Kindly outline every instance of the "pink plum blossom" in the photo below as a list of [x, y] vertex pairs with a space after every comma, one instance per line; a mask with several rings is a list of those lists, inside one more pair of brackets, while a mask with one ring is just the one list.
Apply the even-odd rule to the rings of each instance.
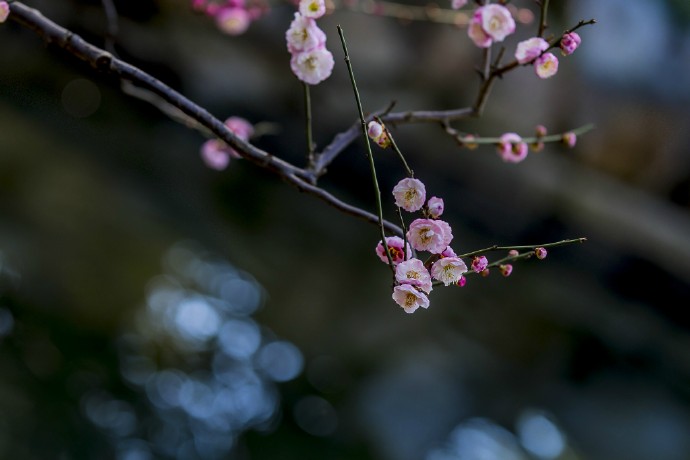
[[534, 37], [519, 43], [516, 48], [515, 57], [519, 64], [525, 64], [530, 62], [541, 55], [541, 53], [549, 48], [549, 45], [547, 41], [540, 37]]
[[[404, 240], [396, 236], [391, 237], [386, 237], [386, 244], [394, 265], [396, 265], [403, 261], [412, 257], [411, 249], [409, 243], [407, 246], [407, 253], [405, 257], [404, 244]], [[380, 240], [375, 250], [377, 255], [384, 263], [388, 263], [388, 259], [381, 241]]]
[[551, 77], [557, 73], [559, 63], [557, 57], [551, 53], [544, 53], [534, 61], [535, 70], [537, 74], [540, 78], [545, 79]]
[[517, 163], [523, 161], [526, 157], [528, 153], [528, 146], [517, 133], [505, 133], [500, 138], [500, 142], [498, 146], [498, 153], [503, 160], [507, 162]]
[[438, 254], [444, 251], [450, 243], [453, 237], [450, 225], [442, 220], [424, 219], [416, 219], [411, 223], [407, 233], [407, 238], [413, 249], [420, 251], [427, 251], [433, 254]]
[[427, 204], [428, 212], [431, 217], [435, 219], [439, 217], [443, 214], [444, 208], [444, 203], [443, 199], [434, 196], [429, 199]]
[[445, 257], [436, 261], [431, 268], [431, 274], [433, 278], [444, 283], [445, 286], [457, 283], [460, 279], [463, 273], [467, 272], [467, 266], [462, 259], [455, 257]]
[[505, 6], [497, 4], [489, 4], [476, 10], [481, 13], [481, 23], [483, 31], [495, 42], [500, 42], [515, 31], [515, 22], [510, 12]]
[[325, 14], [326, 10], [325, 0], [300, 0], [298, 8], [300, 13], [305, 17], [316, 19], [321, 17]]
[[468, 0], [452, 0], [451, 4], [451, 8], [455, 10], [461, 9], [463, 7], [467, 4]]
[[468, 26], [468, 34], [469, 38], [473, 41], [476, 46], [482, 48], [486, 48], [490, 47], [492, 43], [492, 38], [484, 30], [482, 26], [482, 22], [481, 7], [477, 10], [476, 10]]
[[477, 273], [480, 273], [487, 269], [488, 263], [488, 259], [484, 256], [475, 256], [472, 261], [471, 266], [472, 270]]
[[311, 85], [315, 85], [326, 79], [331, 75], [334, 64], [333, 54], [324, 47], [320, 47], [314, 49], [293, 54], [290, 62], [293, 73], [303, 82]]
[[542, 259], [546, 258], [547, 254], [547, 250], [543, 247], [539, 247], [535, 249], [535, 254], [537, 258], [541, 260]]
[[413, 212], [417, 211], [423, 207], [426, 199], [426, 192], [424, 184], [420, 180], [413, 178], [405, 178], [400, 181], [393, 189], [392, 193], [395, 198], [395, 202], [396, 206], [400, 207], [409, 212]]
[[564, 56], [572, 54], [579, 46], [581, 42], [581, 37], [575, 32], [569, 32], [571, 33], [564, 34], [560, 42], [560, 46], [562, 55]]
[[6, 1], [0, 1], [0, 23], [4, 23], [9, 15], [10, 10], [9, 5]]
[[248, 29], [251, 22], [251, 17], [245, 8], [239, 7], [222, 7], [215, 15], [216, 24], [220, 31], [226, 34], [233, 36], [241, 35], [243, 33]]
[[406, 261], [399, 263], [396, 267], [395, 273], [396, 281], [401, 284], [409, 284], [420, 289], [428, 294], [432, 289], [432, 285], [431, 276], [421, 260], [413, 258]]
[[501, 273], [504, 277], [508, 277], [512, 273], [513, 267], [511, 264], [501, 264], [499, 267]]
[[296, 12], [292, 21], [286, 33], [286, 38], [288, 51], [293, 54], [318, 48], [326, 44], [326, 34], [316, 25], [316, 21], [312, 18], [306, 17]]
[[427, 297], [424, 293], [420, 292], [411, 285], [407, 284], [397, 285], [393, 290], [392, 299], [403, 308], [406, 313], [413, 313], [420, 307], [427, 309], [429, 306], [429, 301]]

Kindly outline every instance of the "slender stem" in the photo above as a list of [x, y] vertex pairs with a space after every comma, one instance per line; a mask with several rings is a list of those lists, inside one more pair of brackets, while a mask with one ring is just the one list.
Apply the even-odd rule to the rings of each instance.
[[462, 254], [461, 254], [456, 257], [465, 258], [493, 251], [506, 250], [522, 250], [524, 249], [533, 250], [539, 247], [543, 247], [544, 248], [562, 246], [577, 243], [582, 243], [587, 240], [584, 236], [579, 238], [563, 240], [556, 242], [542, 244], [528, 245], [500, 246], [496, 245]]
[[[594, 129], [594, 124], [587, 124], [571, 130], [570, 130], [565, 133], [554, 134], [541, 137], [531, 136], [533, 137], [523, 137], [522, 141], [526, 143], [545, 142], [561, 142], [563, 139], [563, 135], [567, 133], [572, 133], [578, 136]], [[461, 135], [455, 130], [447, 125], [445, 128], [447, 133], [455, 137], [460, 142], [464, 144], [496, 144], [502, 141], [497, 137], [475, 137], [467, 138]]]
[[414, 177], [414, 172], [409, 166], [404, 157], [401, 151], [398, 147], [396, 143], [392, 134], [384, 124], [380, 117], [376, 116], [375, 119], [382, 125], [383, 125], [390, 140], [391, 146], [403, 164], [408, 176], [412, 178]]
[[366, 123], [361, 103], [359, 92], [356, 83], [342, 27], [338, 24], [337, 28], [343, 49], [344, 54], [344, 58], [352, 85], [357, 107], [361, 125], [362, 134], [364, 139], [368, 157], [375, 194], [382, 243], [386, 251], [389, 266], [395, 279], [395, 270], [391, 255], [387, 248], [383, 216], [380, 188], [379, 188], [373, 156], [367, 132]]
[[408, 245], [407, 236], [407, 231], [403, 217], [402, 212], [400, 207], [397, 207], [397, 212], [400, 220], [401, 226], [403, 233], [403, 239], [404, 243], [403, 248], [403, 260], [407, 261], [407, 249]]
[[549, 4], [549, 0], [541, 0], [540, 18], [539, 25], [538, 33], [538, 37], [542, 37], [547, 26], [547, 12]]
[[304, 93], [304, 98], [306, 118], [306, 135], [307, 149], [308, 167], [312, 168], [314, 164], [314, 148], [312, 128], [312, 113], [311, 106], [310, 89], [310, 85], [306, 83], [303, 83]]

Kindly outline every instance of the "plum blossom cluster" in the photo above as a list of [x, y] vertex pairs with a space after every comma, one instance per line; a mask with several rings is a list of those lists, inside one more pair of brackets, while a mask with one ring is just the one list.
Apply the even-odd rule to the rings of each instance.
[[[422, 217], [414, 220], [409, 226], [404, 238], [396, 236], [386, 237], [385, 241], [379, 241], [375, 249], [376, 254], [382, 262], [392, 264], [395, 276], [392, 298], [406, 313], [413, 313], [420, 308], [426, 309], [430, 306], [429, 296], [435, 285], [454, 285], [462, 287], [467, 283], [465, 274], [471, 271], [484, 277], [490, 274], [489, 261], [485, 255], [474, 253], [458, 256], [449, 244], [454, 240], [450, 224], [438, 218], [444, 213], [444, 199], [433, 196], [427, 200], [426, 187], [420, 180], [409, 177], [398, 182], [392, 191], [396, 206], [408, 212], [422, 212]], [[503, 277], [511, 276], [513, 265], [508, 262], [533, 256], [541, 260], [547, 256], [546, 247], [536, 247], [532, 250], [522, 253], [515, 249], [510, 249], [506, 257], [493, 263]], [[418, 255], [422, 252], [429, 252], [428, 260], [424, 261]], [[468, 258], [469, 269], [463, 258]]]
[[[200, 150], [202, 159], [207, 166], [216, 170], [224, 170], [228, 165], [231, 158], [237, 159], [242, 157], [236, 151], [220, 139], [208, 139], [202, 146]], [[242, 117], [233, 116], [225, 120], [224, 125], [241, 140], [248, 141], [254, 132], [254, 128], [252, 124]]]
[[[383, 262], [389, 263], [388, 254], [394, 267], [396, 284], [393, 290], [392, 299], [408, 313], [412, 313], [420, 307], [429, 308], [428, 296], [433, 288], [433, 280], [448, 286], [452, 284], [464, 284], [462, 275], [468, 271], [464, 261], [458, 257], [450, 246], [453, 236], [451, 226], [440, 218], [444, 210], [444, 199], [434, 196], [427, 199], [426, 186], [419, 180], [411, 177], [403, 179], [394, 187], [392, 192], [396, 206], [410, 213], [421, 211], [423, 217], [412, 220], [404, 239], [396, 236], [386, 238], [385, 243], [380, 240], [376, 248], [376, 253]], [[416, 256], [420, 252], [427, 252], [431, 255], [426, 263]]]
[[268, 12], [268, 7], [261, 4], [248, 4], [243, 0], [225, 0], [221, 1], [201, 0], [192, 0], [192, 8], [197, 11], [201, 12], [213, 19], [218, 29], [222, 32], [229, 35], [234, 36], [240, 35], [247, 31], [251, 23], [264, 15]]
[[326, 79], [331, 75], [334, 64], [333, 54], [326, 47], [326, 34], [316, 25], [316, 20], [324, 15], [326, 11], [325, 0], [300, 0], [297, 11], [286, 33], [287, 48], [291, 56], [290, 66], [297, 78], [307, 84], [315, 85]]
[[[550, 48], [549, 42], [540, 37], [532, 37], [532, 38], [519, 42], [516, 48], [515, 57], [518, 63], [523, 65], [533, 63], [536, 74], [543, 79], [549, 78], [557, 73], [559, 63], [558, 59], [554, 54], [546, 51]], [[581, 43], [581, 37], [575, 32], [570, 32], [563, 35], [559, 43], [562, 55], [565, 56], [572, 54]]]

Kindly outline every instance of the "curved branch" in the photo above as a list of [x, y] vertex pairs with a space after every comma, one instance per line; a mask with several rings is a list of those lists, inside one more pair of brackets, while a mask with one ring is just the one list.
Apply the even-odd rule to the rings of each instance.
[[[319, 198], [340, 211], [378, 225], [378, 217], [362, 209], [344, 202], [317, 186], [312, 184], [313, 178], [312, 174], [272, 155], [238, 138], [218, 119], [213, 116], [206, 110], [152, 76], [134, 66], [87, 42], [77, 35], [53, 22], [44, 16], [37, 10], [29, 7], [20, 2], [11, 2], [9, 18], [37, 34], [46, 42], [57, 46], [90, 65], [98, 71], [116, 75], [124, 82], [130, 84], [135, 82], [153, 95], [158, 97], [195, 122], [199, 124], [232, 147], [246, 159], [257, 165], [274, 173], [299, 190]], [[398, 235], [403, 234], [399, 227], [384, 220], [385, 229]], [[143, 98], [154, 105], [159, 105], [151, 97]]]

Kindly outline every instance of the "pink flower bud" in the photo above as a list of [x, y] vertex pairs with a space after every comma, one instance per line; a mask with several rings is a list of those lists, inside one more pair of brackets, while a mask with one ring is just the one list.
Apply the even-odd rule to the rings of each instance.
[[452, 0], [451, 4], [451, 8], [455, 10], [461, 9], [463, 7], [467, 4], [468, 0]]
[[516, 257], [520, 254], [519, 253], [517, 250], [513, 249], [508, 252], [508, 256], [512, 257]]
[[484, 256], [475, 256], [471, 264], [471, 267], [474, 272], [479, 273], [483, 272], [487, 267], [488, 265], [488, 261], [486, 257]]
[[460, 287], [464, 287], [465, 286], [467, 281], [466, 277], [465, 277], [461, 275], [456, 284]]
[[535, 254], [538, 259], [544, 259], [547, 255], [547, 250], [543, 247], [539, 247], [535, 249]]
[[575, 133], [571, 132], [568, 132], [563, 134], [562, 139], [563, 143], [567, 146], [571, 148], [575, 146], [577, 139], [577, 137]]
[[369, 122], [367, 132], [368, 136], [382, 148], [388, 148], [391, 144], [390, 138], [384, 125], [374, 120]]
[[510, 264], [501, 264], [499, 267], [500, 270], [502, 275], [505, 277], [510, 276], [511, 272], [512, 274], [513, 266]]
[[526, 157], [528, 153], [528, 146], [517, 133], [505, 133], [500, 138], [500, 142], [498, 146], [498, 153], [503, 160], [507, 162], [517, 163], [523, 161]]
[[427, 206], [429, 215], [433, 218], [436, 219], [442, 215], [444, 210], [444, 203], [443, 199], [434, 196], [429, 199]]
[[547, 135], [547, 128], [543, 125], [540, 124], [535, 127], [535, 131], [536, 137], [543, 137]]
[[571, 33], [564, 34], [560, 42], [560, 46], [562, 55], [564, 56], [572, 54], [579, 46], [581, 42], [581, 37], [575, 32], [569, 32]]

